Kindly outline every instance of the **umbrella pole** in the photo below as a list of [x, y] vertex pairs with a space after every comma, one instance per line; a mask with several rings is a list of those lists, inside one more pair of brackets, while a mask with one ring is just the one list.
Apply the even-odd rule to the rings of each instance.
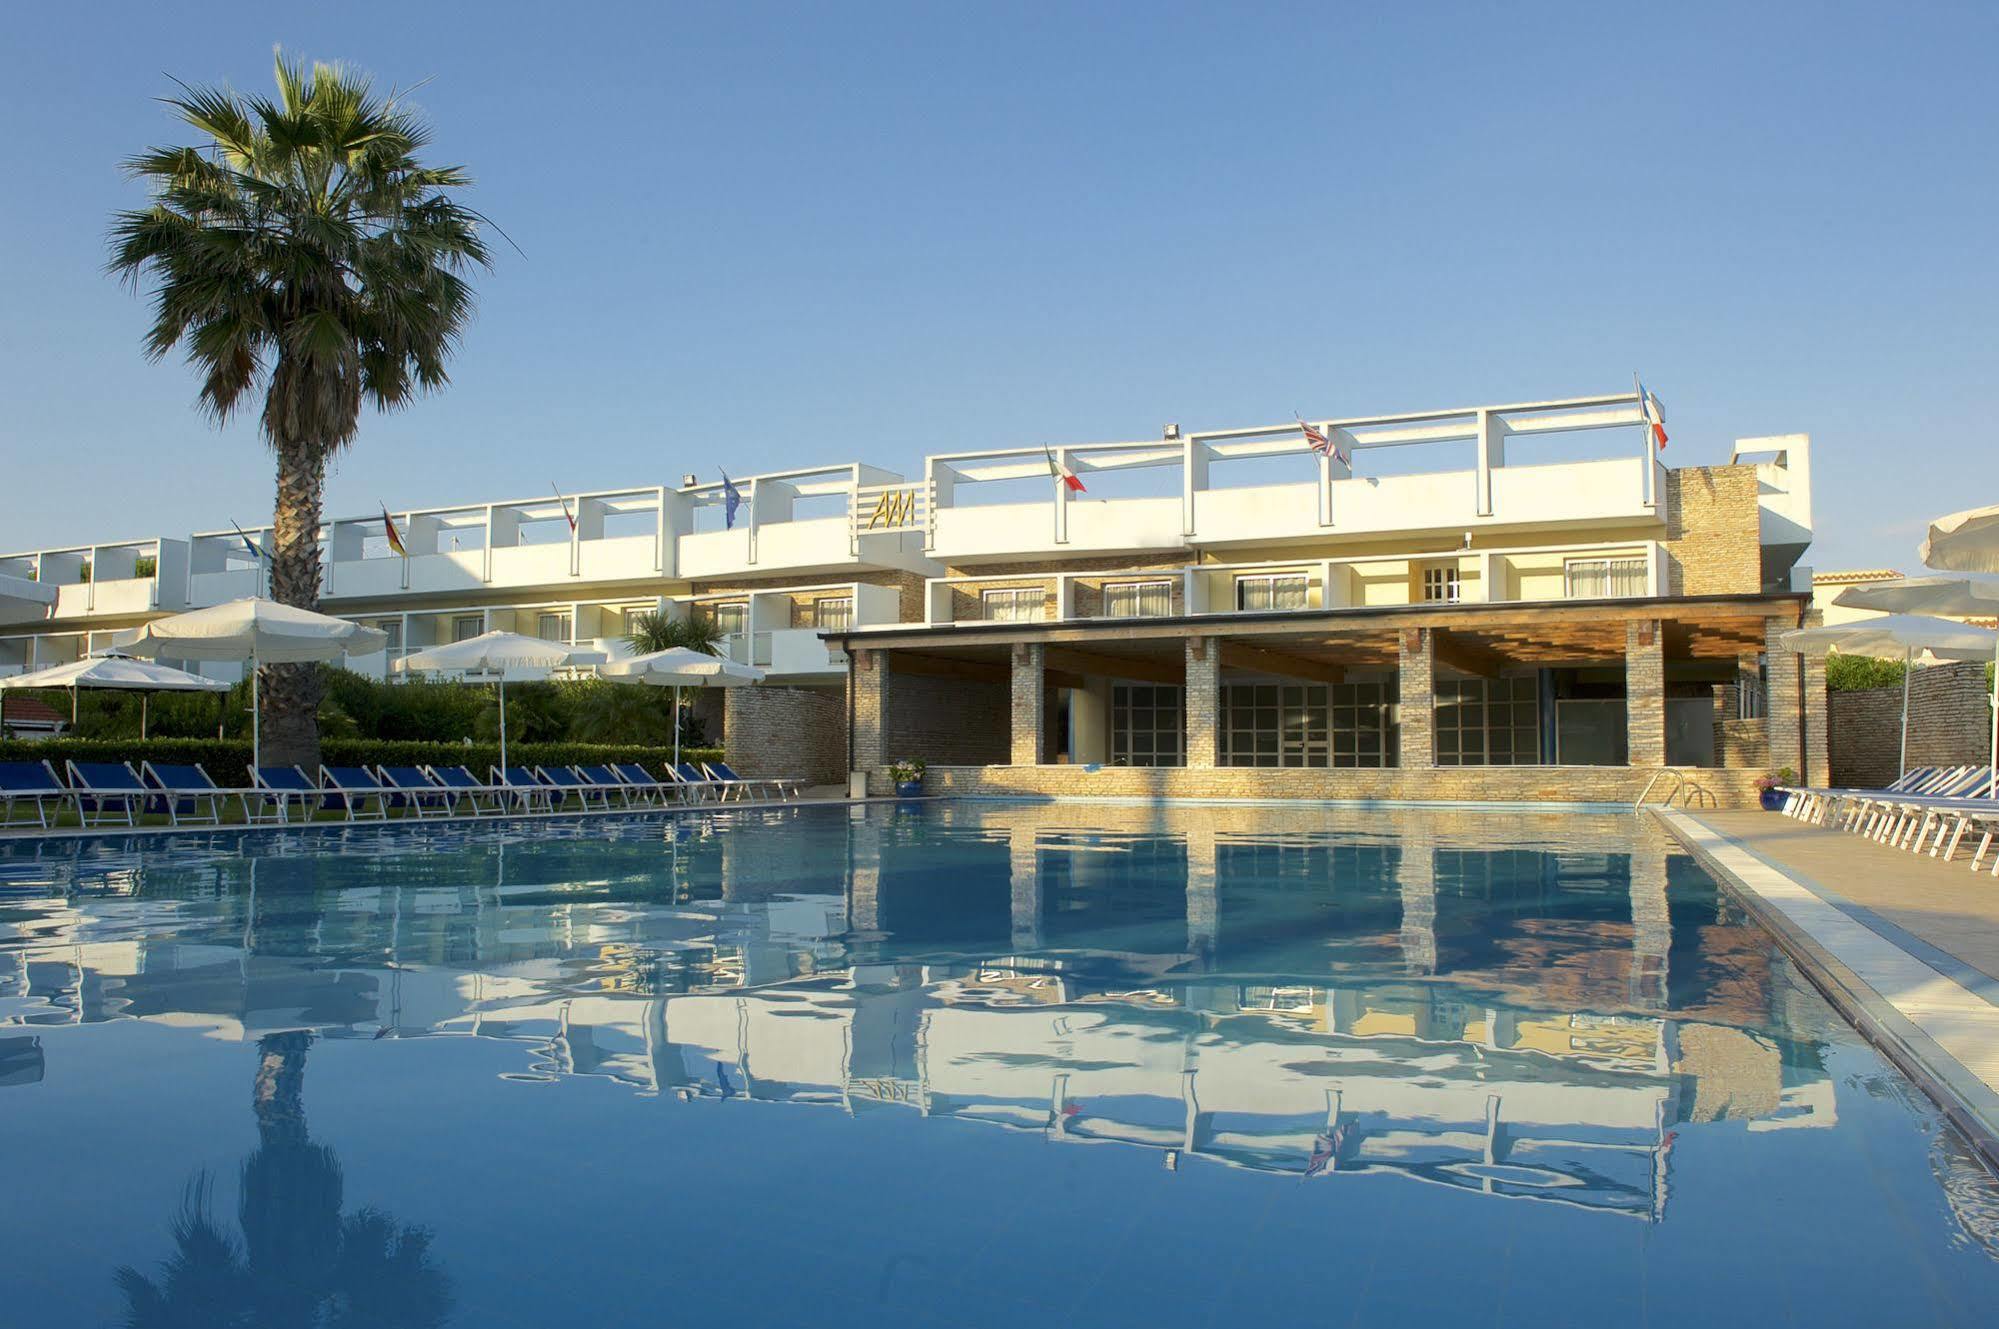
[[680, 745], [681, 711], [680, 687], [676, 684], [674, 688], [673, 729], [673, 746], [675, 773], [678, 773]]
[[142, 693], [141, 741], [145, 741], [147, 737], [149, 705], [149, 694]]
[[253, 767], [261, 768], [260, 729], [260, 687], [259, 670], [254, 653], [250, 659], [251, 670], [253, 727]]
[[498, 682], [499, 724], [501, 767], [501, 782], [505, 783], [507, 779], [507, 741], [504, 673], [501, 672]]
[[1905, 653], [1905, 663], [1902, 711], [1901, 740], [1898, 777], [1906, 776], [1908, 769], [1908, 757], [1909, 707], [1911, 677], [1913, 670], [1913, 648], [1906, 648]]
[[1992, 731], [1988, 773], [1994, 782], [1987, 795], [1994, 799], [1999, 799], [1999, 644], [1995, 644], [1994, 665], [1994, 678], [1992, 700]]

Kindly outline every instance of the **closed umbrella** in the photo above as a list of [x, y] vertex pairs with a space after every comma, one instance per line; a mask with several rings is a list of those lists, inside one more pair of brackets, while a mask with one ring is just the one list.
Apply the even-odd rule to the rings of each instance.
[[66, 688], [73, 692], [72, 721], [76, 717], [75, 699], [83, 689], [140, 692], [142, 699], [142, 740], [146, 733], [146, 701], [152, 692], [226, 692], [231, 684], [152, 662], [114, 653], [106, 653], [24, 674], [0, 679], [0, 689]]
[[603, 665], [599, 670], [600, 676], [612, 681], [674, 687], [674, 763], [678, 766], [680, 688], [685, 687], [705, 687], [726, 688], [751, 685], [762, 682], [766, 675], [762, 669], [682, 647], [673, 647], [659, 651], [625, 658]]
[[1999, 505], [1963, 511], [1935, 519], [1930, 524], [1919, 554], [1925, 566], [1945, 571], [1999, 573]]
[[194, 660], [247, 661], [251, 672], [253, 704], [253, 764], [261, 765], [258, 671], [262, 664], [324, 662], [350, 655], [365, 655], [384, 650], [388, 634], [347, 620], [251, 596], [149, 622], [119, 643], [119, 649], [133, 655]]
[[[1999, 616], [1999, 582], [1984, 582], [1955, 577], [1921, 577], [1847, 588], [1833, 602], [1837, 606], [1873, 610], [1884, 613], [1914, 613], [1960, 617]], [[1999, 770], [1999, 633], [1994, 635], [1994, 673], [1989, 761]], [[1999, 799], [1999, 786], [1995, 786], [1991, 796]]]
[[390, 668], [395, 672], [442, 671], [495, 675], [498, 684], [499, 704], [501, 768], [503, 775], [508, 764], [505, 695], [505, 676], [508, 670], [531, 670], [544, 671], [565, 666], [600, 663], [605, 657], [601, 652], [496, 629], [468, 639], [420, 650], [393, 661]]
[[1925, 650], [1944, 659], [1981, 660], [1991, 654], [1999, 640], [1998, 633], [1949, 620], [1912, 614], [1892, 614], [1847, 623], [1794, 630], [1781, 634], [1777, 641], [1782, 649], [1795, 652], [1823, 649], [1875, 658], [1902, 659], [1905, 665], [1903, 694], [1900, 773], [1907, 774], [1908, 706], [1910, 675], [1916, 653]]

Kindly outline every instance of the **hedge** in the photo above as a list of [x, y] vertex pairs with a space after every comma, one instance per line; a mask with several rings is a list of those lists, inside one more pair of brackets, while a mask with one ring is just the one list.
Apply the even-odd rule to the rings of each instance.
[[[57, 738], [37, 741], [0, 741], [0, 761], [50, 761], [60, 774], [64, 761], [129, 761], [136, 771], [141, 762], [200, 764], [217, 783], [227, 787], [247, 786], [252, 745], [244, 741], [211, 739], [98, 740]], [[327, 739], [322, 741], [322, 760], [328, 765], [465, 765], [482, 779], [499, 761], [499, 744]], [[637, 762], [654, 772], [671, 760], [671, 749], [647, 745], [606, 745], [563, 743], [509, 743], [508, 754], [511, 764], [559, 766], [613, 762]], [[721, 748], [682, 748], [682, 761], [720, 760], [723, 755]]]

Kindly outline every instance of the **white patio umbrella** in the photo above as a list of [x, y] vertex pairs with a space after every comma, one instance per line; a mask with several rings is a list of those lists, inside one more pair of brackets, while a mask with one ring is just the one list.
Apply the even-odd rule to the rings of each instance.
[[72, 724], [77, 716], [76, 700], [82, 689], [132, 691], [142, 694], [142, 739], [146, 736], [148, 695], [155, 692], [227, 692], [230, 684], [160, 664], [115, 653], [103, 653], [22, 675], [0, 678], [0, 689], [66, 688], [72, 691]]
[[505, 692], [505, 671], [522, 669], [547, 670], [565, 666], [600, 663], [605, 657], [602, 652], [495, 629], [466, 640], [440, 645], [411, 653], [392, 662], [391, 669], [397, 672], [450, 671], [494, 675], [498, 685], [501, 769], [503, 774], [508, 764]]
[[348, 655], [367, 655], [386, 649], [387, 633], [342, 619], [252, 596], [156, 620], [147, 624], [119, 643], [118, 649], [132, 655], [183, 659], [248, 661], [252, 682], [253, 764], [261, 765], [259, 669], [264, 664], [326, 662]]
[[683, 647], [672, 648], [617, 660], [599, 667], [599, 675], [611, 681], [674, 687], [674, 764], [678, 766], [680, 688], [725, 688], [753, 685], [764, 680], [765, 670]]
[[1796, 652], [1819, 648], [1875, 658], [1902, 658], [1905, 665], [1903, 693], [1900, 773], [1907, 774], [1909, 684], [1916, 653], [1925, 650], [1942, 658], [1961, 660], [1981, 660], [1992, 654], [1999, 641], [1999, 633], [1950, 620], [1911, 614], [1889, 614], [1877, 618], [1789, 631], [1777, 639], [1781, 649]]
[[1999, 504], [1958, 512], [1935, 519], [1930, 524], [1919, 554], [1925, 566], [1947, 571], [1999, 573]]
[[[1834, 605], [1893, 613], [1914, 613], [1960, 617], [1999, 617], [1999, 582], [1979, 582], [1957, 577], [1923, 577], [1851, 587], [1841, 592], [1833, 601]], [[1989, 762], [1999, 769], [1999, 634], [1994, 634], [1994, 674]], [[1999, 798], [1999, 788], [1994, 788], [1993, 797]]]

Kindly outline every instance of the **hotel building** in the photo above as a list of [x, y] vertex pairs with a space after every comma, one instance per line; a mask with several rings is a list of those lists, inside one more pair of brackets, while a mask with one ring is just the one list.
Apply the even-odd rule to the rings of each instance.
[[[1295, 422], [1198, 432], [1168, 427], [1160, 439], [933, 454], [914, 476], [856, 462], [741, 479], [744, 507], [727, 523], [720, 484], [693, 483], [396, 511], [406, 558], [390, 550], [381, 513], [330, 519], [322, 535], [324, 609], [386, 630], [389, 650], [349, 666], [385, 676], [393, 656], [499, 627], [616, 652], [634, 614], [703, 615], [722, 627], [729, 655], [768, 670], [767, 684], [726, 694], [726, 744], [743, 769], [833, 781], [859, 770], [881, 791], [888, 761], [920, 756], [941, 791], [1626, 802], [1674, 795], [1735, 804], [1774, 766], [1826, 778], [1823, 662], [1779, 651], [1773, 639], [1810, 616], [1811, 447], [1803, 434], [1737, 440], [1723, 464], [1669, 466], [1632, 393], [1315, 421], [1335, 446], [1315, 453]], [[257, 593], [261, 569], [241, 535], [233, 528], [0, 555], [0, 674], [76, 659], [151, 617]]]

